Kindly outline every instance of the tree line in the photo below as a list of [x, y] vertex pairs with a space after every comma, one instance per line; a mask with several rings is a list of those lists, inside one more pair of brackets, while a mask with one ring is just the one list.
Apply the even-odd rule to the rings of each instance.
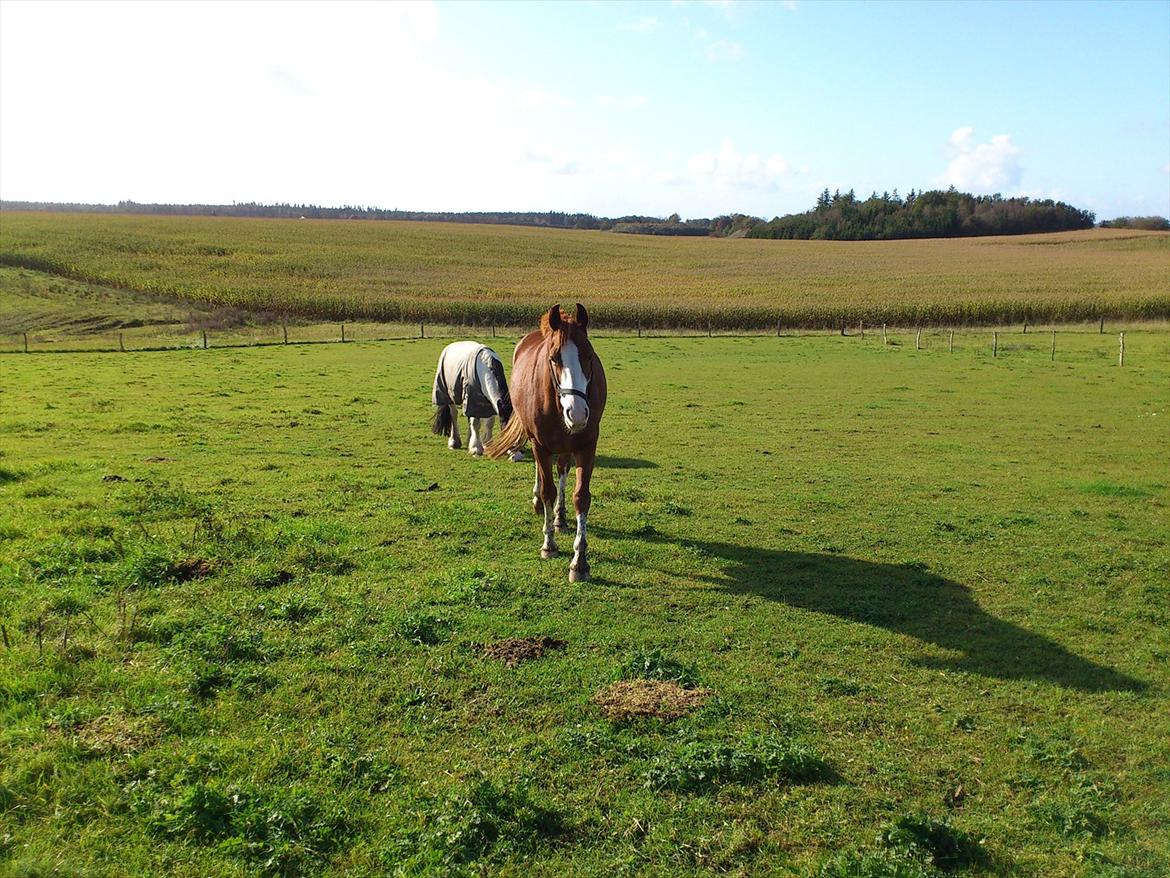
[[[184, 204], [143, 204], [128, 200], [109, 205], [15, 201], [0, 201], [0, 210], [12, 210], [311, 219], [360, 219], [501, 224], [551, 228], [599, 230], [630, 234], [840, 240], [873, 240], [1020, 234], [1093, 228], [1095, 214], [1051, 199], [1005, 198], [1000, 195], [980, 196], [959, 192], [952, 186], [949, 190], [912, 191], [903, 199], [896, 190], [860, 200], [851, 189], [847, 193], [823, 191], [812, 210], [767, 220], [742, 213], [683, 220], [677, 213], [667, 217], [632, 215], [610, 218], [586, 213], [544, 212], [426, 212], [356, 206], [324, 207], [308, 204], [238, 202], [230, 205]], [[1164, 217], [1123, 217], [1101, 223], [1101, 227], [1170, 230], [1170, 223]]]
[[861, 201], [852, 190], [846, 193], [823, 191], [811, 211], [775, 218], [769, 222], [756, 225], [748, 233], [749, 237], [766, 238], [844, 240], [872, 240], [1003, 235], [1062, 231], [1093, 228], [1096, 215], [1061, 202], [1025, 198], [1005, 198], [1001, 195], [979, 196], [961, 192], [952, 187], [946, 191], [911, 192], [903, 199], [897, 192], [872, 195]]

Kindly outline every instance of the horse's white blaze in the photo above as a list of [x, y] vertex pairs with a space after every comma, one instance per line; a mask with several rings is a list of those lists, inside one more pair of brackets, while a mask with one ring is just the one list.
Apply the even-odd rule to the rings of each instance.
[[[574, 342], [568, 340], [561, 349], [561, 364], [558, 377], [559, 389], [586, 392], [588, 383], [581, 366], [578, 349]], [[560, 404], [566, 428], [572, 433], [580, 432], [588, 424], [589, 412], [588, 405], [584, 399], [574, 394], [564, 393], [560, 395]]]

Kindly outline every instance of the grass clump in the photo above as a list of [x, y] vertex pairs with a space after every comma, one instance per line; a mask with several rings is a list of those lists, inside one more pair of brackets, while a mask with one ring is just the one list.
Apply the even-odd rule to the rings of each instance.
[[644, 651], [637, 651], [625, 664], [621, 670], [621, 679], [628, 680], [643, 679], [675, 683], [685, 689], [693, 689], [698, 685], [699, 679], [697, 670], [694, 666], [685, 664], [666, 655], [659, 649]]
[[955, 828], [948, 819], [938, 820], [922, 814], [904, 815], [882, 830], [878, 837], [879, 843], [889, 850], [945, 871], [950, 871], [986, 864], [988, 860], [986, 852], [980, 843], [965, 833]]
[[426, 815], [427, 827], [412, 841], [416, 849], [411, 866], [429, 865], [433, 869], [462, 870], [470, 865], [529, 854], [567, 831], [560, 813], [543, 805], [531, 795], [525, 784], [502, 788], [486, 778], [475, 778], [463, 789], [450, 795], [434, 813]]
[[683, 792], [703, 792], [728, 783], [754, 784], [769, 780], [791, 783], [804, 783], [827, 779], [831, 773], [827, 762], [808, 746], [775, 736], [750, 738], [740, 745], [701, 741], [688, 743], [654, 757], [645, 774], [645, 785], [650, 789]]

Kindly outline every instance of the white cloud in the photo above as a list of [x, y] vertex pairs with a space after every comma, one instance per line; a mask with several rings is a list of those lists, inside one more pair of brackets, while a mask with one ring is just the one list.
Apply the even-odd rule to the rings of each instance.
[[1021, 153], [1007, 134], [994, 135], [988, 143], [975, 143], [975, 128], [967, 126], [956, 129], [951, 135], [948, 146], [950, 161], [944, 173], [943, 182], [960, 189], [977, 193], [990, 193], [1016, 189], [1022, 179]]
[[[719, 188], [776, 189], [782, 180], [793, 173], [790, 163], [779, 154], [774, 154], [765, 158], [757, 153], [744, 154], [739, 152], [731, 139], [723, 139], [718, 152], [705, 152], [691, 156], [687, 163], [690, 181]], [[664, 178], [662, 182], [675, 182], [675, 178]]]

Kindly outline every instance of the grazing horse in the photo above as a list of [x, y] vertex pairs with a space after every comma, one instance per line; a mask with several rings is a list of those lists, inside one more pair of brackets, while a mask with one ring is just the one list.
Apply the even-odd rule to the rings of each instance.
[[460, 407], [468, 419], [469, 433], [468, 452], [475, 456], [482, 456], [485, 444], [491, 441], [494, 418], [498, 414], [503, 425], [507, 424], [513, 410], [501, 360], [496, 353], [486, 346], [474, 341], [463, 341], [447, 345], [440, 355], [433, 388], [432, 401], [437, 408], [432, 423], [432, 432], [449, 437], [448, 445], [452, 450], [461, 448], [458, 426], [458, 416]]
[[[540, 557], [551, 558], [558, 554], [553, 529], [568, 530], [565, 515], [565, 485], [570, 459], [576, 462], [576, 484], [573, 496], [577, 525], [569, 581], [586, 581], [589, 577], [585, 521], [591, 504], [590, 481], [595, 461], [600, 422], [605, 406], [607, 389], [605, 373], [587, 335], [588, 317], [585, 307], [578, 303], [573, 317], [562, 315], [558, 304], [542, 316], [540, 330], [527, 334], [515, 348], [512, 376], [513, 418], [487, 449], [490, 457], [501, 457], [531, 441], [536, 464], [536, 478], [532, 500], [534, 511], [544, 514], [544, 539]], [[560, 486], [553, 476], [553, 461], [556, 460]]]

